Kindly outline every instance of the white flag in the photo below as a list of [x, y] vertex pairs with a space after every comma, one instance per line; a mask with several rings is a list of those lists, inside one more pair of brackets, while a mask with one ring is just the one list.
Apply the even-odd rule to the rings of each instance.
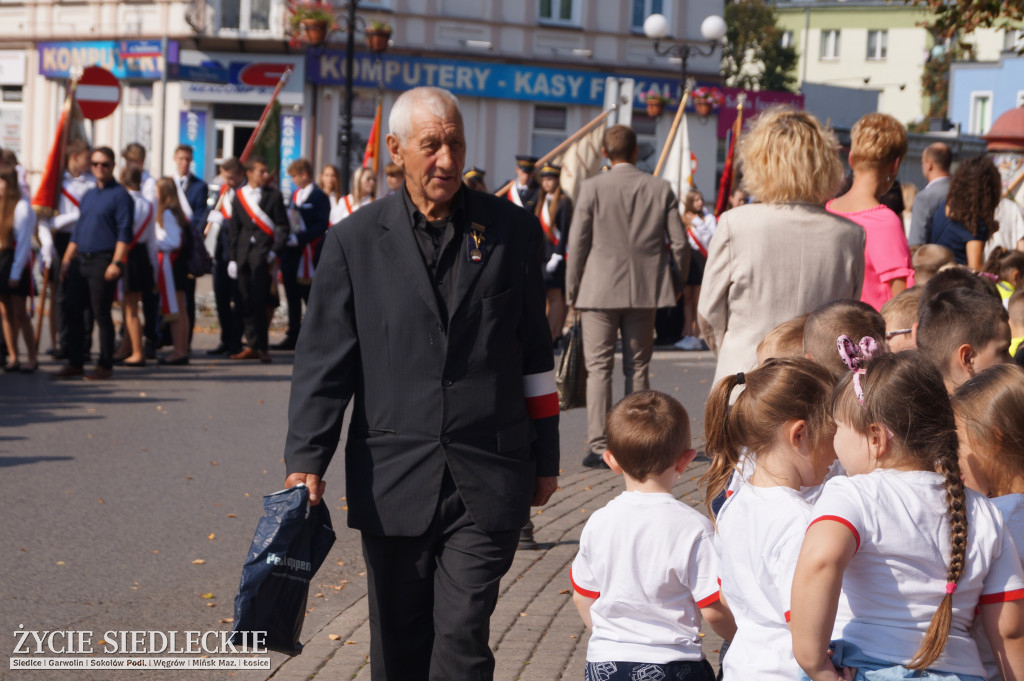
[[692, 174], [694, 161], [690, 147], [687, 123], [687, 115], [683, 114], [662, 173], [661, 177], [670, 183], [677, 197], [681, 214], [685, 210], [684, 205], [686, 193], [694, 187]]
[[560, 177], [560, 184], [562, 191], [574, 202], [582, 181], [598, 174], [601, 168], [602, 156], [601, 151], [606, 125], [602, 122], [593, 129], [570, 146], [560, 157], [562, 169]]

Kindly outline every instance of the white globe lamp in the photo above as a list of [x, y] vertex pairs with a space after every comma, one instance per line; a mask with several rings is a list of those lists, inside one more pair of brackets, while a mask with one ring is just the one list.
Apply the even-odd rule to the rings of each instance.
[[704, 38], [710, 41], [719, 41], [724, 37], [727, 31], [726, 23], [722, 17], [717, 15], [710, 15], [701, 23], [701, 33]]
[[643, 26], [644, 33], [647, 37], [656, 40], [664, 39], [668, 34], [669, 28], [668, 22], [665, 16], [661, 14], [651, 14], [645, 20]]

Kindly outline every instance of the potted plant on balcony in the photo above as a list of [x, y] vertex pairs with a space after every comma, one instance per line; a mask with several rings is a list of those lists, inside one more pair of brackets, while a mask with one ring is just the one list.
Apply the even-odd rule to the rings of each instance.
[[364, 31], [369, 49], [374, 52], [380, 54], [387, 50], [388, 44], [393, 32], [392, 26], [384, 22], [374, 21], [368, 24]]
[[661, 115], [665, 107], [671, 100], [656, 89], [652, 89], [647, 92], [642, 94], [645, 102], [648, 116], [652, 118], [656, 118]]
[[718, 108], [724, 101], [724, 94], [716, 87], [702, 86], [694, 90], [692, 94], [696, 111], [703, 118], [709, 116], [715, 108]]
[[314, 45], [322, 45], [326, 40], [328, 32], [337, 28], [335, 20], [335, 9], [330, 3], [323, 0], [289, 0], [288, 5], [289, 16], [288, 20], [292, 42], [299, 41]]

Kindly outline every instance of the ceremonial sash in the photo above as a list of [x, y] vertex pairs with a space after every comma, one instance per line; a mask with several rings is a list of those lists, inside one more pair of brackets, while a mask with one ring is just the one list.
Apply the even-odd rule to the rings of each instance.
[[154, 215], [154, 209], [152, 204], [150, 202], [148, 213], [138, 230], [134, 233], [132, 240], [129, 245], [128, 250], [129, 254], [133, 250], [148, 227]]
[[180, 206], [186, 218], [191, 222], [194, 214], [192, 209], [188, 202], [187, 197], [179, 181], [179, 178], [174, 178], [174, 182], [177, 192]]
[[247, 200], [243, 191], [238, 191], [236, 194], [242, 207], [255, 225], [266, 234], [273, 239], [275, 235], [273, 227], [273, 222], [259, 206], [250, 204]]
[[63, 186], [60, 193], [66, 198], [74, 205], [76, 209], [80, 209], [80, 201], [75, 197]]
[[524, 207], [520, 196], [515, 183], [513, 183], [510, 188], [507, 197], [512, 202], [520, 207]]
[[176, 257], [177, 252], [171, 253], [162, 251], [157, 254], [158, 263], [157, 274], [157, 283], [160, 295], [161, 309], [161, 314], [164, 321], [172, 321], [178, 317], [178, 308], [172, 270], [172, 264]]
[[324, 238], [321, 236], [308, 243], [302, 248], [296, 280], [297, 278], [298, 283], [306, 285], [311, 283], [314, 273], [315, 268], [314, 263], [314, 257], [316, 250]]
[[708, 254], [707, 248], [703, 244], [696, 234], [692, 227], [687, 226], [686, 230], [688, 235], [691, 239], [697, 246], [698, 250], [703, 257], [707, 258]]
[[227, 184], [221, 185], [220, 196], [224, 196], [224, 200], [221, 203], [221, 213], [230, 220], [232, 208], [231, 200], [233, 196], [231, 188]]
[[352, 200], [352, 195], [350, 194], [343, 197], [343, 201], [347, 212], [346, 217], [354, 212], [355, 208], [353, 207]]
[[291, 213], [295, 216], [293, 221], [297, 227], [298, 232], [303, 232], [307, 230], [303, 220], [299, 202], [298, 196], [302, 189], [296, 189], [293, 194], [290, 208], [289, 209]]
[[549, 241], [556, 246], [558, 246], [560, 240], [558, 230], [552, 227], [549, 206], [551, 202], [545, 200], [544, 204], [541, 211], [540, 220], [543, 230]]
[[559, 409], [558, 396], [554, 370], [546, 372], [523, 376], [524, 393], [528, 414], [531, 419], [539, 419], [559, 415]]

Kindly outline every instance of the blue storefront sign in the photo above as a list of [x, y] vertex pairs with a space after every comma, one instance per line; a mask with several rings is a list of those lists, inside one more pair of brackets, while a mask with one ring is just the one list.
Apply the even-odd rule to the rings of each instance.
[[[605, 78], [613, 74], [591, 71], [559, 69], [517, 64], [460, 61], [401, 55], [389, 55], [378, 61], [373, 54], [356, 53], [353, 67], [353, 84], [357, 87], [374, 88], [381, 79], [386, 89], [404, 90], [419, 86], [438, 86], [461, 96], [596, 106], [603, 106]], [[307, 76], [309, 81], [323, 85], [344, 85], [345, 53], [339, 50], [307, 51]], [[636, 106], [643, 106], [642, 94], [654, 89], [671, 98], [678, 99], [678, 79], [669, 77], [629, 76], [635, 80]]]
[[288, 166], [295, 160], [302, 156], [302, 117], [298, 115], [281, 115], [281, 140], [280, 144], [281, 158], [281, 164], [280, 185], [282, 194], [286, 197], [286, 202], [290, 202], [295, 186], [287, 172]]
[[[49, 78], [69, 78], [72, 67], [100, 66], [110, 71], [119, 79], [156, 80], [161, 78], [163, 71], [160, 41], [150, 40], [94, 41], [48, 42], [38, 43], [39, 74]], [[177, 42], [169, 41], [169, 53], [177, 51]]]
[[202, 176], [206, 165], [206, 121], [207, 115], [205, 111], [181, 111], [179, 126], [179, 143], [191, 146], [193, 150], [193, 161], [190, 170], [198, 176]]

